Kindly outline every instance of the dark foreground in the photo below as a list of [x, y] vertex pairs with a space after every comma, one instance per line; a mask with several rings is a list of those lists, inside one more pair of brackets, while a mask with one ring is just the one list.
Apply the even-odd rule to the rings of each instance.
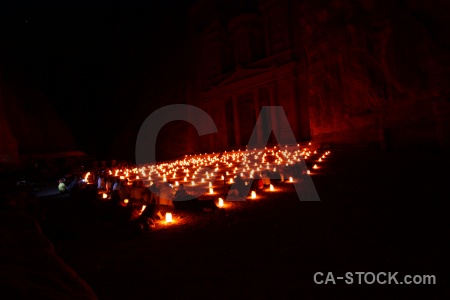
[[[320, 202], [300, 202], [292, 187], [285, 193], [277, 193], [265, 199], [236, 204], [230, 209], [219, 210], [214, 213], [181, 214], [182, 224], [168, 226], [145, 235], [135, 235], [126, 228], [102, 219], [97, 211], [79, 208], [67, 199], [48, 199], [49, 211], [44, 231], [54, 244], [57, 254], [87, 282], [99, 299], [276, 299], [321, 299], [325, 296], [332, 299], [343, 298], [397, 298], [416, 297], [432, 299], [441, 298], [449, 284], [449, 270], [448, 253], [444, 248], [449, 238], [449, 159], [443, 155], [419, 153], [402, 156], [398, 154], [363, 153], [357, 154], [334, 152], [313, 180], [321, 198]], [[435, 275], [437, 283], [432, 285], [357, 284], [357, 274], [351, 286], [343, 280], [320, 285], [314, 283], [313, 277], [316, 272], [333, 272], [334, 276], [344, 276], [346, 272], [399, 272], [397, 278], [401, 281], [404, 275]]]

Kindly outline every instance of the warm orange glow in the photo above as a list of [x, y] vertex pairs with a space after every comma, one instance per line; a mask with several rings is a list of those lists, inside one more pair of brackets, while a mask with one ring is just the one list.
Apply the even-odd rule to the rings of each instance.
[[233, 178], [230, 178], [229, 182], [231, 183], [229, 184], [233, 184], [234, 183]]
[[103, 198], [104, 199], [105, 199], [109, 196], [105, 193], [104, 192], [102, 196]]
[[218, 206], [221, 207], [225, 206], [224, 205], [224, 202], [222, 198], [219, 198], [218, 202]]
[[269, 191], [274, 191], [274, 187], [271, 183], [269, 189], [271, 190]]
[[141, 179], [140, 178], [137, 174], [136, 179], [137, 180]]
[[213, 188], [209, 188], [209, 194], [214, 194]]
[[256, 193], [257, 192], [253, 191], [251, 193], [251, 198], [254, 199], [256, 198]]
[[172, 216], [172, 214], [170, 213], [166, 213], [165, 218], [167, 223], [171, 223], [173, 221]]
[[322, 158], [318, 158], [320, 159], [317, 161], [322, 162]]
[[316, 163], [313, 167], [313, 169], [317, 169], [318, 167]]
[[142, 214], [146, 207], [146, 205], [143, 205], [140, 212], [140, 216]]
[[311, 174], [310, 170], [307, 170], [307, 174], [310, 175]]
[[128, 199], [124, 199], [123, 203], [124, 202], [126, 204], [130, 203], [129, 202], [129, 200]]
[[289, 177], [289, 182], [293, 182], [293, 178], [291, 177]]

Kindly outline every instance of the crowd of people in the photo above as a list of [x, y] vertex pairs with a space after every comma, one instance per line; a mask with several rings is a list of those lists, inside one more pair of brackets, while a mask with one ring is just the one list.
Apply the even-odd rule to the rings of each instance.
[[[118, 176], [115, 171], [131, 167], [131, 166], [120, 165], [110, 168], [98, 168], [93, 170], [86, 175], [79, 174], [70, 179], [65, 178], [59, 179], [58, 188], [61, 193], [69, 193], [74, 196], [85, 190], [95, 190], [96, 201], [108, 204], [113, 212], [123, 211], [127, 212], [127, 221], [134, 221], [144, 230], [151, 230], [157, 219], [163, 219], [161, 209], [164, 211], [172, 209], [194, 211], [214, 210], [217, 208], [214, 199], [199, 199], [189, 194], [183, 184], [175, 187], [168, 182], [159, 182], [148, 187], [139, 178]], [[239, 198], [246, 198], [250, 189], [253, 190], [261, 189], [270, 185], [271, 180], [284, 181], [284, 175], [289, 175], [285, 171], [281, 173], [282, 168], [277, 168], [281, 171], [275, 172], [268, 170], [255, 174], [249, 190], [248, 184], [238, 173], [234, 178], [233, 186], [227, 182], [228, 187], [232, 187], [228, 191], [228, 196]]]

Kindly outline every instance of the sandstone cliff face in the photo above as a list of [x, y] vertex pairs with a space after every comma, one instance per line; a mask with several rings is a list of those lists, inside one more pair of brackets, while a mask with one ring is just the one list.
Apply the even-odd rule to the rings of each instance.
[[0, 153], [1, 161], [6, 165], [16, 165], [20, 163], [19, 159], [21, 154], [27, 154], [75, 150], [75, 143], [73, 137], [68, 127], [60, 117], [49, 102], [44, 97], [33, 91], [23, 88], [19, 89], [7, 88], [0, 89], [0, 123], [1, 147]]
[[[181, 52], [185, 56], [175, 64], [187, 72], [187, 76], [166, 76], [166, 85], [161, 87], [157, 99], [161, 106], [171, 103], [188, 103], [205, 109], [213, 118], [219, 129], [219, 135], [198, 137], [195, 131], [179, 124], [161, 134], [158, 145], [164, 154], [176, 156], [194, 152], [215, 151], [229, 147], [244, 146], [253, 127], [253, 111], [264, 105], [281, 105], [285, 109], [290, 124], [299, 142], [311, 139], [318, 143], [367, 144], [380, 149], [445, 149], [450, 147], [450, 20], [445, 13], [450, 9], [448, 1], [386, 0], [337, 0], [327, 1], [305, 0], [255, 0], [217, 1], [195, 1], [189, 11], [189, 34]], [[177, 97], [164, 97], [177, 90], [176, 85], [182, 86], [186, 92]], [[257, 105], [247, 105], [255, 96]], [[168, 61], [165, 70], [173, 71]]]
[[392, 3], [388, 1], [358, 1], [344, 0], [330, 2], [327, 6], [319, 5], [314, 1], [306, 1], [296, 7], [299, 17], [293, 24], [298, 26], [304, 48], [307, 72], [308, 88], [311, 134], [314, 140], [326, 142], [378, 143], [392, 147], [410, 146], [417, 145], [447, 146], [450, 139], [448, 120], [450, 88], [448, 80], [450, 76], [449, 65], [450, 60], [448, 30], [450, 24], [441, 12], [446, 4], [442, 0], [429, 4], [410, 1]]
[[17, 165], [19, 162], [19, 156], [18, 152], [17, 141], [15, 137], [12, 132], [6, 117], [6, 111], [3, 102], [1, 94], [0, 95], [0, 166], [6, 166]]

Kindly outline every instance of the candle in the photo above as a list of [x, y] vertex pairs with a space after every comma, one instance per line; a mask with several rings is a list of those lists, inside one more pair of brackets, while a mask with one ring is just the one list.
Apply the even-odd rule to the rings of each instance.
[[171, 223], [172, 221], [172, 214], [170, 213], [166, 213], [165, 218], [167, 223]]
[[270, 185], [270, 189], [269, 187], [270, 191], [274, 191], [274, 187], [271, 183]]
[[293, 177], [289, 177], [289, 182], [293, 182]]
[[223, 207], [224, 206], [224, 202], [222, 198], [219, 198], [218, 206], [221, 207]]
[[254, 199], [256, 198], [256, 193], [257, 192], [253, 191], [251, 193], [251, 198]]
[[209, 188], [209, 194], [213, 194], [214, 193], [213, 188]]
[[140, 212], [140, 216], [142, 214], [146, 207], [146, 205], [143, 205]]

